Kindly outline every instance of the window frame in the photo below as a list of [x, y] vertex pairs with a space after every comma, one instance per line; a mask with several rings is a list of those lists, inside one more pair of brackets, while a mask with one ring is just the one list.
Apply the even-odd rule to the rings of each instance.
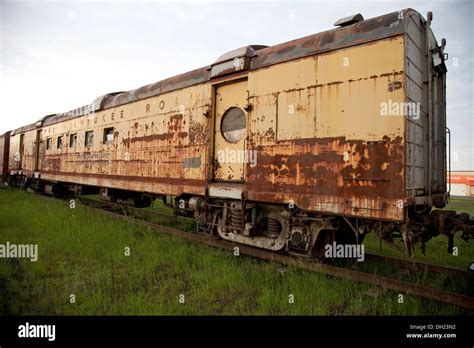
[[[70, 133], [69, 142], [69, 147], [72, 148], [76, 148], [77, 146], [77, 139], [78, 141], [77, 133], [72, 133], [71, 135]], [[72, 141], [75, 136], [75, 142], [73, 145]]]
[[[113, 144], [114, 138], [114, 134], [115, 128], [113, 127], [105, 127], [103, 131], [103, 144], [109, 145], [107, 144]], [[107, 140], [108, 131], [111, 131], [112, 136], [112, 140]]]
[[[88, 147], [93, 146], [94, 142], [94, 131], [92, 130], [88, 131], [85, 131], [85, 138], [84, 143], [86, 147]], [[92, 134], [90, 145], [88, 142], [88, 134]]]
[[57, 137], [56, 142], [56, 149], [62, 149], [63, 145], [63, 135], [61, 135]]

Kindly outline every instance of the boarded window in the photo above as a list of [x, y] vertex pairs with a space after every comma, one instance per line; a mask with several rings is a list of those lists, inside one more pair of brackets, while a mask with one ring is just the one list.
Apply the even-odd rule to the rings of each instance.
[[93, 131], [86, 131], [85, 136], [85, 146], [92, 146], [93, 144]]
[[51, 149], [52, 141], [52, 139], [51, 138], [47, 138], [46, 143], [46, 148], [47, 150]]
[[76, 147], [77, 143], [77, 133], [75, 133], [70, 135], [70, 141], [69, 146], [72, 148]]
[[57, 139], [57, 149], [63, 148], [62, 147], [63, 141], [63, 137], [61, 136], [60, 135]]
[[109, 144], [113, 143], [114, 135], [114, 128], [112, 127], [110, 128], [106, 128], [104, 129], [103, 142], [105, 144]]

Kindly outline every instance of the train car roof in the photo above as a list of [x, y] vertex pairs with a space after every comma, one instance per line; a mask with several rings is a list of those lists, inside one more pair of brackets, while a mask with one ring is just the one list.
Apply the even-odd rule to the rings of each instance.
[[92, 113], [103, 109], [104, 101], [108, 98], [115, 95], [125, 93], [123, 92], [113, 92], [104, 95], [97, 98], [91, 103], [75, 109], [69, 111], [65, 113], [61, 113], [45, 116], [42, 120], [42, 125], [45, 126], [62, 122]]
[[405, 27], [400, 17], [400, 13], [404, 16], [411, 12], [421, 16], [418, 12], [412, 9], [406, 9], [365, 20], [359, 15], [348, 17], [337, 21], [335, 25], [340, 25], [340, 27], [269, 47], [260, 45], [253, 45], [228, 52], [217, 59], [215, 63], [126, 92], [118, 92], [110, 93], [98, 98], [91, 104], [63, 113], [47, 116], [43, 119], [43, 125], [50, 125], [85, 115], [97, 111], [111, 108], [176, 90], [207, 82], [212, 79], [211, 72], [213, 65], [232, 58], [241, 51], [250, 59], [250, 63], [246, 70], [255, 70], [276, 64], [313, 55], [399, 35], [405, 32]]
[[15, 129], [11, 131], [11, 136], [13, 136], [17, 134], [24, 133], [35, 129], [41, 127], [41, 121], [45, 118], [43, 118], [38, 121], [21, 127]]

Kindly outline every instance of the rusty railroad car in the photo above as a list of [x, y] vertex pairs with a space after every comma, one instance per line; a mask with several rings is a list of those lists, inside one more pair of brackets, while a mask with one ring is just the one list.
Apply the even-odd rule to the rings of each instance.
[[[39, 140], [41, 129], [37, 128], [40, 126], [40, 122], [38, 122], [15, 129], [10, 134], [10, 144], [8, 160], [8, 164], [9, 174], [13, 176], [19, 176], [25, 178], [39, 178], [39, 157], [37, 156], [36, 145]], [[21, 182], [26, 183], [26, 179]]]
[[9, 158], [10, 136], [11, 131], [8, 131], [1, 135], [0, 136], [0, 177], [2, 181], [2, 185], [4, 180], [7, 180], [9, 174], [9, 170], [8, 166]]
[[195, 217], [200, 230], [231, 240], [272, 250], [280, 250], [310, 256], [320, 254], [325, 243], [359, 241], [371, 230], [388, 239], [394, 232], [401, 232], [409, 250], [416, 240], [425, 241], [441, 232], [453, 235], [452, 221], [430, 211], [432, 207], [444, 207], [449, 196], [446, 187], [446, 90], [445, 39], [438, 43], [430, 29], [431, 13], [426, 21], [417, 11], [408, 9], [366, 20], [358, 14], [336, 22], [338, 28], [274, 46], [251, 45], [226, 53], [210, 65], [130, 91], [106, 94], [89, 105], [64, 113], [45, 116], [37, 123], [12, 131], [9, 169], [12, 176], [27, 186], [53, 193], [63, 189], [79, 191], [96, 187], [103, 198], [145, 207], [158, 197], [175, 196], [175, 213]]

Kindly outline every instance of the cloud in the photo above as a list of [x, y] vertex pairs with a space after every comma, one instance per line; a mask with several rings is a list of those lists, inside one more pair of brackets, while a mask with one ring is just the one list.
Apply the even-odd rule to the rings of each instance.
[[95, 98], [111, 91], [128, 90], [212, 63], [217, 57], [230, 50], [249, 44], [262, 44], [271, 45], [330, 29], [336, 20], [347, 15], [360, 12], [367, 18], [413, 6], [423, 15], [430, 10], [434, 13], [433, 29], [438, 38], [446, 37], [449, 56], [447, 85], [448, 125], [453, 133], [453, 144], [466, 160], [459, 164], [464, 168], [473, 169], [473, 122], [472, 111], [474, 50], [472, 24], [474, 4], [470, 1], [417, 1], [415, 6], [411, 1], [366, 1], [356, 2], [328, 1], [195, 2], [181, 3], [149, 1], [130, 2], [84, 1], [65, 2], [57, 1], [18, 2], [0, 1], [0, 110], [1, 114], [0, 133], [33, 122], [45, 115], [69, 110], [91, 102]]

